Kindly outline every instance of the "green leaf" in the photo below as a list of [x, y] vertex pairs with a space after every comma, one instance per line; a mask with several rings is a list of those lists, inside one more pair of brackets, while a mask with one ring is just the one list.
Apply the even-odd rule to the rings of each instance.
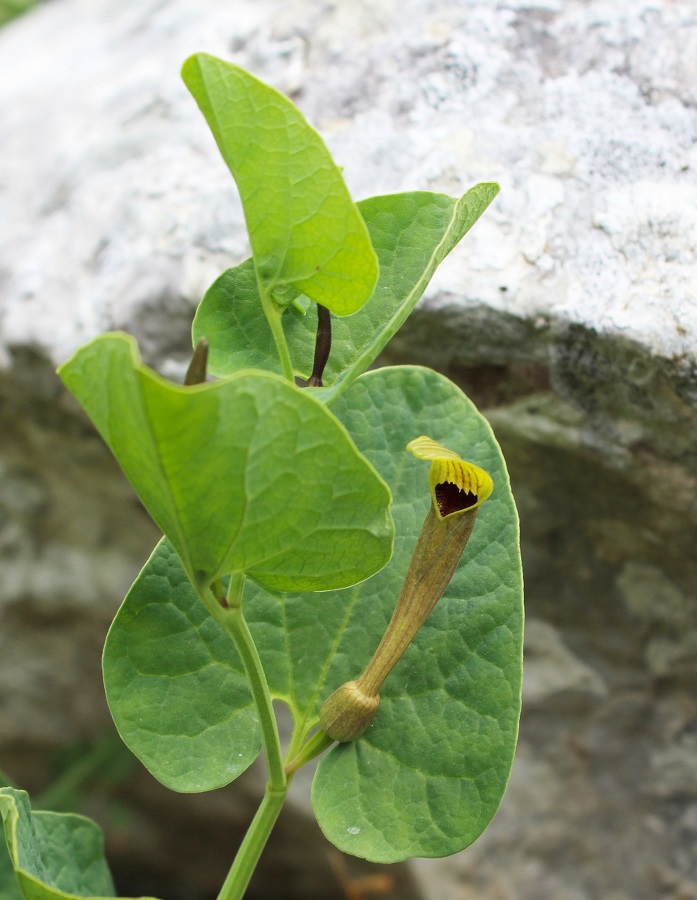
[[[373, 298], [351, 317], [333, 320], [332, 350], [323, 380], [329, 391], [321, 389], [326, 396], [332, 396], [367, 368], [405, 321], [421, 296], [437, 267], [475, 223], [498, 193], [498, 184], [484, 183], [475, 186], [459, 199], [428, 192], [414, 192], [374, 197], [358, 202], [380, 262], [380, 275]], [[252, 261], [226, 271], [213, 283], [201, 302], [193, 324], [194, 345], [203, 336], [210, 342], [209, 371], [216, 376], [228, 375], [242, 367], [253, 366], [276, 372], [281, 371], [271, 331], [260, 305]], [[308, 378], [312, 368], [317, 316], [314, 309], [305, 316], [288, 314], [283, 317], [283, 325], [297, 376]]]
[[280, 603], [259, 591], [246, 598], [248, 615], [276, 696], [287, 700], [304, 730], [315, 723], [320, 703], [340, 684], [359, 675], [371, 657], [390, 616], [429, 503], [428, 467], [404, 450], [407, 441], [426, 433], [487, 470], [494, 477], [494, 493], [482, 508], [461, 563], [447, 591], [384, 686], [380, 711], [364, 736], [352, 744], [337, 746], [320, 762], [313, 789], [313, 805], [324, 834], [341, 850], [376, 861], [392, 862], [414, 856], [444, 856], [461, 850], [481, 833], [497, 809], [509, 776], [517, 737], [522, 667], [522, 586], [517, 517], [502, 456], [488, 424], [453, 383], [428, 369], [402, 367], [377, 370], [361, 377], [335, 403], [337, 414], [392, 488], [397, 536], [393, 559], [383, 571], [363, 585], [315, 598], [285, 595]]
[[23, 895], [20, 888], [3, 834], [0, 834], [0, 900], [23, 900]]
[[48, 812], [32, 812], [27, 792], [10, 788], [0, 788], [0, 807], [10, 861], [16, 877], [19, 893], [9, 888], [5, 896], [10, 900], [18, 897], [27, 900], [72, 900], [76, 897], [108, 899], [114, 897], [114, 887], [104, 855], [102, 832], [95, 823], [79, 815]]
[[[0, 900], [23, 900], [23, 896], [16, 878], [13, 865], [9, 855], [3, 831], [0, 835]], [[11, 781], [4, 771], [0, 769], [0, 788], [12, 786]]]
[[103, 671], [108, 704], [122, 739], [158, 780], [175, 791], [190, 792], [210, 790], [231, 782], [247, 768], [258, 754], [262, 740], [244, 669], [228, 633], [211, 617], [192, 587], [170, 542], [162, 539], [128, 593], [108, 633], [103, 654]]
[[181, 75], [209, 124], [222, 155], [237, 183], [245, 214], [260, 290], [284, 307], [301, 292], [341, 316], [357, 311], [372, 295], [378, 273], [378, 263], [364, 223], [325, 144], [290, 100], [238, 67], [201, 52], [185, 61]]
[[240, 570], [273, 590], [321, 590], [361, 581], [382, 567], [390, 557], [393, 533], [389, 490], [370, 464], [360, 455], [340, 422], [309, 394], [268, 373], [241, 371], [225, 381], [188, 387], [171, 384], [140, 363], [135, 340], [121, 333], [96, 338], [59, 369], [59, 374], [83, 406], [116, 457], [149, 513], [170, 539], [198, 590], [227, 573]]

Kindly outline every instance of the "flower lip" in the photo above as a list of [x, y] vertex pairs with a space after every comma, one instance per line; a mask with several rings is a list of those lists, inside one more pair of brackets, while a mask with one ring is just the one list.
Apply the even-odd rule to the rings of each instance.
[[432, 464], [429, 478], [433, 503], [438, 515], [442, 519], [478, 508], [493, 492], [493, 481], [486, 471], [473, 463], [462, 459], [459, 455], [426, 436], [422, 435], [409, 443], [406, 448], [420, 459], [431, 460]]

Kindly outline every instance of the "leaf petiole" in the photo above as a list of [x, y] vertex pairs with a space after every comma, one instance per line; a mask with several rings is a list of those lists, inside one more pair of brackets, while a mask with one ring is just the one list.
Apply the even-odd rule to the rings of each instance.
[[231, 573], [229, 579], [228, 586], [223, 606], [230, 609], [237, 607], [241, 609], [242, 599], [246, 577], [243, 572], [238, 571]]
[[279, 734], [267, 680], [257, 649], [243, 613], [242, 594], [244, 587], [244, 573], [233, 573], [230, 579], [225, 607], [220, 606], [216, 600], [214, 616], [223, 626], [231, 637], [238, 651], [248, 678], [253, 700], [257, 710], [268, 767], [268, 787], [274, 791], [286, 791], [287, 781], [284, 768]]
[[326, 750], [334, 743], [334, 739], [332, 738], [322, 730], [318, 730], [304, 745], [299, 752], [293, 755], [288, 761], [285, 766], [285, 773], [288, 778], [292, 777], [296, 771]]
[[218, 900], [241, 900], [285, 800], [289, 784], [284, 767], [279, 732], [268, 685], [258, 651], [244, 616], [242, 600], [246, 576], [241, 572], [233, 572], [230, 577], [226, 596], [221, 602], [209, 589], [203, 597], [206, 606], [231, 637], [238, 651], [248, 678], [261, 729], [262, 739], [267, 761], [268, 779], [264, 798], [236, 855], [230, 870], [218, 896]]
[[282, 790], [276, 791], [267, 786], [264, 797], [237, 853], [234, 862], [216, 900], [241, 900], [244, 894], [286, 798], [287, 786]]
[[292, 383], [294, 383], [293, 367], [287, 342], [281, 321], [283, 312], [268, 294], [259, 278], [257, 282], [262, 308], [269, 324], [276, 347], [285, 378]]

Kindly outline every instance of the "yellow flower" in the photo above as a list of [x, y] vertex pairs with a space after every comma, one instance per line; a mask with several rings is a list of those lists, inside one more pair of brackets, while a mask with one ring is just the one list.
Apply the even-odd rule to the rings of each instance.
[[433, 461], [429, 476], [429, 482], [435, 510], [441, 519], [477, 508], [491, 495], [494, 486], [492, 478], [486, 471], [472, 463], [462, 459], [459, 455], [426, 436], [421, 436], [407, 444], [407, 449], [420, 459]]

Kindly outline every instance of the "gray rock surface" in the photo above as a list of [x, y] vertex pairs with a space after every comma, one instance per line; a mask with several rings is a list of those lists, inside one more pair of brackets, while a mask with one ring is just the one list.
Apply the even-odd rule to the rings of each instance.
[[[508, 458], [521, 514], [529, 612], [528, 676], [518, 761], [502, 808], [482, 840], [453, 859], [412, 864], [419, 887], [402, 882], [395, 896], [524, 900], [697, 898], [697, 696], [697, 264], [697, 14], [692, 0], [467, 0], [376, 0], [336, 4], [319, 0], [243, 0], [233, 5], [207, 0], [55, 0], [0, 30], [0, 558], [0, 764], [37, 789], [52, 777], [52, 750], [100, 740], [109, 724], [98, 678], [99, 650], [109, 619], [156, 537], [115, 466], [54, 377], [52, 369], [84, 341], [107, 329], [124, 328], [138, 337], [146, 360], [176, 377], [190, 352], [188, 326], [201, 293], [221, 270], [246, 255], [246, 238], [234, 186], [178, 73], [183, 58], [199, 49], [230, 58], [292, 95], [328, 141], [356, 197], [412, 188], [460, 193], [477, 180], [500, 180], [503, 190], [492, 208], [441, 269], [419, 310], [391, 346], [385, 360], [430, 363], [462, 384], [490, 417]], [[158, 805], [172, 823], [177, 802], [204, 828], [205, 802], [161, 795], [139, 775], [117, 789], [136, 814], [136, 828], [108, 830], [115, 856], [147, 835], [160, 863], [186, 846], [156, 829]], [[272, 851], [285, 861], [280, 896], [326, 896], [304, 879], [293, 827], [282, 829]], [[320, 838], [308, 830], [302, 847], [328, 872]], [[244, 818], [230, 792], [215, 809], [231, 824]], [[289, 815], [309, 828], [299, 795]]]

